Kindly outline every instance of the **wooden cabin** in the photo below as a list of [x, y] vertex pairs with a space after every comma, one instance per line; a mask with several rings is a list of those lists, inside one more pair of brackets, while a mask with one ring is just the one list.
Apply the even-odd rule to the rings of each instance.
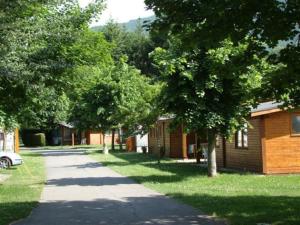
[[[84, 144], [90, 145], [102, 145], [104, 142], [104, 136], [102, 132], [98, 130], [89, 130], [85, 132], [83, 132], [83, 134], [86, 140], [86, 143]], [[111, 144], [112, 142], [112, 132], [106, 132], [105, 139], [105, 143], [107, 144]], [[115, 144], [118, 144], [119, 142], [119, 136], [117, 132], [114, 135]], [[85, 143], [81, 143], [83, 144]]]
[[[252, 110], [249, 120], [249, 126], [246, 124], [244, 129], [237, 132], [234, 136], [233, 140], [226, 140], [222, 137], [218, 137], [216, 142], [217, 168], [225, 168], [269, 174], [300, 173], [300, 110], [286, 111], [279, 108], [280, 104], [272, 102], [261, 103], [256, 109]], [[167, 157], [178, 158], [193, 158], [194, 156], [191, 146], [195, 145], [197, 149], [201, 145], [206, 145], [205, 141], [198, 140], [201, 134], [184, 134], [182, 125], [173, 131], [169, 129], [172, 118], [160, 118], [155, 125], [149, 132], [149, 152], [156, 154], [162, 146], [165, 149]]]
[[[60, 128], [56, 131], [56, 135], [53, 136], [58, 140], [54, 142], [57, 144], [66, 145], [81, 145], [79, 144], [88, 145], [102, 145], [104, 142], [104, 137], [103, 133], [99, 130], [96, 130], [78, 131], [73, 125], [65, 123], [60, 123]], [[111, 144], [112, 142], [112, 132], [107, 132], [105, 136], [106, 145], [107, 144]], [[117, 133], [115, 133], [115, 144], [118, 144], [119, 137]]]
[[149, 153], [158, 154], [160, 149], [165, 149], [165, 157], [178, 158], [195, 158], [195, 151], [190, 146], [196, 145], [196, 134], [192, 133], [187, 135], [184, 131], [183, 126], [180, 126], [175, 129], [171, 129], [170, 126], [172, 118], [166, 117], [159, 118], [154, 127], [150, 129], [148, 136], [148, 145]]
[[222, 141], [221, 145], [217, 148], [217, 161], [218, 167], [229, 168], [252, 171], [268, 174], [300, 173], [300, 110], [285, 111], [278, 108], [280, 104], [272, 102], [267, 102], [259, 105], [256, 109], [252, 110], [251, 117], [249, 120], [252, 128], [245, 127], [244, 131], [238, 131], [233, 141]]
[[[14, 132], [10, 132], [6, 134], [6, 151], [10, 151], [14, 152], [19, 153], [19, 130], [17, 129], [16, 128]], [[4, 145], [3, 147], [4, 141], [4, 134], [3, 129], [2, 131], [0, 127], [0, 151], [3, 151]]]

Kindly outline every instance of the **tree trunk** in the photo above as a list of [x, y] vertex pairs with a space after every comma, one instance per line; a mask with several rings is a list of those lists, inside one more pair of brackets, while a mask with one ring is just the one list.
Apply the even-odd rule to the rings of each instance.
[[7, 132], [3, 131], [3, 151], [6, 151], [7, 145], [7, 138], [6, 133]]
[[111, 150], [113, 150], [114, 152], [115, 148], [115, 129], [112, 129], [112, 137]]
[[213, 177], [217, 176], [216, 156], [215, 143], [216, 145], [216, 133], [215, 131], [210, 129], [209, 131], [208, 129], [208, 175], [209, 177]]
[[106, 140], [104, 139], [106, 139], [106, 135], [104, 131], [103, 136], [103, 152], [104, 154], [108, 154], [109, 152], [109, 151], [106, 144]]
[[122, 133], [122, 128], [119, 128], [118, 132], [119, 138], [119, 150], [122, 151], [123, 150], [123, 146]]

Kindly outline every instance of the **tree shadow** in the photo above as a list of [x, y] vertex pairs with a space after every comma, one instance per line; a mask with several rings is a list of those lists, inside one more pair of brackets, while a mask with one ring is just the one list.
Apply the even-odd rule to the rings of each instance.
[[164, 158], [162, 162], [159, 164], [157, 163], [157, 159], [155, 156], [151, 155], [146, 155], [134, 153], [112, 153], [115, 157], [120, 159], [123, 161], [117, 162], [111, 161], [107, 161], [101, 162], [105, 165], [110, 166], [117, 166], [136, 165], [136, 164], [144, 166], [150, 168], [160, 170], [164, 172], [167, 172], [178, 176], [185, 177], [193, 176], [206, 175], [207, 173], [207, 169], [202, 167], [195, 163], [179, 163], [172, 159], [166, 158]]
[[[87, 201], [56, 201], [44, 203], [40, 203], [39, 205], [28, 218], [14, 224], [21, 225], [51, 225], [55, 224], [72, 225], [76, 224], [85, 225], [133, 225], [156, 224], [181, 225], [195, 225], [199, 224], [208, 225], [224, 225], [226, 222], [205, 215], [189, 206], [177, 202], [171, 199], [158, 195], [155, 195], [147, 197], [128, 197], [120, 199], [98, 198]], [[21, 205], [24, 203], [16, 203], [15, 204]]]
[[83, 177], [81, 178], [72, 178], [52, 179], [48, 181], [47, 180], [47, 185], [50, 186], [113, 186], [127, 184], [125, 185], [133, 184], [137, 184], [136, 182], [126, 177]]
[[[145, 154], [131, 153], [112, 153], [115, 157], [120, 159], [123, 161], [117, 162], [111, 161], [107, 161], [101, 162], [105, 165], [110, 166], [119, 166], [136, 165], [138, 164], [150, 168], [159, 170], [165, 172], [171, 173], [178, 176], [188, 177], [193, 176], [198, 176], [200, 175], [207, 176], [207, 167], [200, 164], [194, 162], [190, 163], [184, 162], [177, 162], [176, 160], [168, 158], [164, 158], [160, 164], [157, 163], [157, 158], [153, 155], [148, 154], [144, 155]], [[229, 170], [224, 170], [220, 171], [217, 171], [221, 174], [236, 174], [241, 176], [245, 175], [256, 174], [254, 173], [245, 171]]]
[[216, 196], [199, 194], [185, 195], [181, 193], [171, 193], [170, 196], [180, 200], [181, 201], [189, 204], [197, 208], [204, 209], [205, 212], [211, 215], [217, 215], [218, 217], [227, 218], [231, 223], [236, 225], [265, 224], [288, 225], [300, 225], [300, 197], [280, 196]]
[[50, 150], [45, 149], [41, 150], [32, 150], [30, 153], [29, 151], [30, 157], [37, 157], [46, 156], [44, 157], [51, 156], [55, 156], [55, 157], [59, 156], [63, 156], [80, 155], [87, 155], [87, 152], [83, 150], [67, 150], [69, 151], [63, 150]]

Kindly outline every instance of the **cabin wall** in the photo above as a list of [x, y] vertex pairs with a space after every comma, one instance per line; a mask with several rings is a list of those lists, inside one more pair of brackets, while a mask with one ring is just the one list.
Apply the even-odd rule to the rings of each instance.
[[[264, 125], [264, 163], [265, 161], [264, 169], [264, 173], [270, 174], [281, 173], [300, 173], [300, 136], [295, 136], [291, 135], [291, 113], [287, 112], [279, 112], [271, 114], [265, 116]], [[300, 113], [300, 111], [297, 112]]]
[[[100, 131], [94, 130], [90, 130], [85, 132], [86, 144], [89, 145], [102, 145], [104, 140], [103, 139], [103, 133]], [[107, 133], [105, 136], [105, 143], [109, 145], [110, 144], [112, 143], [112, 135], [111, 133]], [[115, 144], [118, 144], [119, 142], [119, 136], [117, 132], [115, 132]]]
[[219, 135], [216, 142], [216, 155], [217, 167], [223, 168], [224, 166], [225, 168], [224, 162], [223, 147], [223, 140]]
[[169, 119], [164, 121], [159, 121], [155, 124], [154, 128], [151, 128], [149, 133], [148, 136], [149, 153], [156, 154], [158, 154], [159, 150], [161, 147], [165, 147], [165, 155], [166, 157], [170, 157], [170, 131], [169, 127], [170, 123]]
[[99, 145], [103, 144], [103, 136], [101, 132], [97, 131], [91, 131], [91, 130], [86, 132], [86, 143], [89, 145]]
[[184, 158], [185, 156], [183, 153], [183, 149], [182, 149], [184, 144], [183, 141], [183, 133], [182, 128], [181, 126], [176, 129], [172, 130], [171, 129], [170, 136], [170, 157], [175, 158]]
[[[262, 172], [263, 163], [262, 162], [262, 146], [261, 142], [262, 118], [255, 118], [249, 120], [251, 127], [248, 128], [248, 148], [243, 149], [239, 148], [236, 148], [235, 137], [231, 140], [227, 140], [225, 148], [226, 148], [225, 154], [226, 162], [226, 168], [236, 169], [241, 170], [257, 172]], [[223, 151], [224, 147], [221, 138], [219, 147], [216, 148], [217, 164], [219, 168], [225, 167], [224, 162], [224, 155]]]

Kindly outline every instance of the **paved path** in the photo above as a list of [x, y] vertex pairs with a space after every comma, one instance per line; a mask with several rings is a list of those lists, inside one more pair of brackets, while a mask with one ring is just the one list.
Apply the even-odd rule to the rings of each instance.
[[43, 192], [39, 206], [33, 210], [32, 214], [26, 219], [17, 223], [19, 225], [120, 225], [127, 224], [131, 225], [158, 224], [168, 224], [189, 225], [193, 224], [214, 225], [225, 224], [222, 222], [216, 221], [200, 213], [191, 207], [181, 204], [176, 201], [151, 190], [127, 178], [122, 176], [108, 168], [103, 166], [84, 154], [84, 151], [49, 151], [42, 152], [46, 158], [47, 176], [48, 180]]

